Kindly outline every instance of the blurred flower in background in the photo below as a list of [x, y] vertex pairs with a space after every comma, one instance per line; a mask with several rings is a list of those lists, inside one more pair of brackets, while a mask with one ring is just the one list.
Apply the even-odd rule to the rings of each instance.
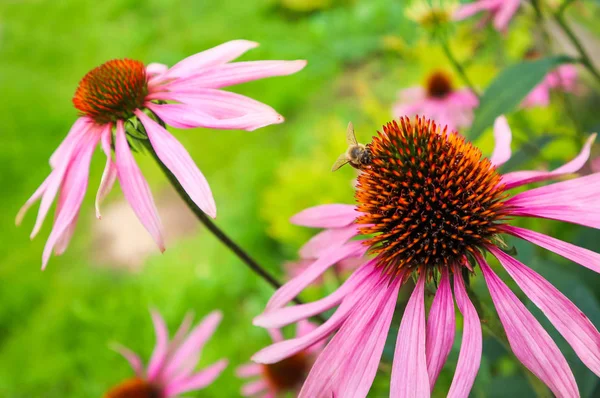
[[[308, 373], [316, 357], [322, 350], [324, 346], [324, 342], [320, 342], [303, 351], [281, 361], [276, 363], [264, 365], [253, 363], [245, 364], [237, 368], [236, 373], [241, 379], [249, 379], [248, 383], [242, 386], [241, 392], [242, 396], [246, 397], [259, 396], [263, 398], [275, 398], [280, 397], [289, 392], [297, 394], [305, 380]], [[307, 320], [302, 320], [297, 323], [296, 329], [296, 338], [302, 338], [314, 330], [316, 326]], [[274, 343], [285, 341], [279, 329], [267, 329]]]
[[414, 21], [426, 29], [432, 30], [437, 28], [452, 21], [453, 16], [459, 6], [459, 2], [452, 0], [415, 0], [407, 8], [405, 14], [408, 18]]
[[447, 125], [449, 132], [470, 126], [473, 119], [473, 111], [479, 103], [477, 96], [468, 88], [456, 89], [450, 74], [442, 70], [436, 70], [428, 76], [424, 87], [413, 87], [401, 90], [398, 95], [398, 101], [394, 104], [392, 112], [395, 117], [425, 115], [429, 118], [439, 121], [440, 125]]
[[478, 0], [471, 3], [462, 5], [456, 12], [454, 16], [454, 20], [461, 20], [482, 12], [486, 13], [484, 17], [480, 20], [479, 25], [481, 27], [485, 25], [491, 21], [495, 29], [502, 32], [506, 31], [510, 21], [520, 6], [521, 0]]
[[560, 66], [546, 75], [541, 83], [540, 83], [527, 95], [522, 104], [523, 107], [533, 107], [537, 106], [546, 107], [550, 105], [550, 96], [551, 90], [558, 90], [571, 93], [576, 92], [576, 87], [578, 75], [577, 68], [573, 65], [568, 64]]
[[141, 359], [134, 352], [118, 344], [115, 348], [130, 364], [135, 373], [135, 378], [127, 380], [107, 392], [104, 398], [158, 397], [165, 398], [176, 397], [187, 392], [201, 390], [213, 382], [227, 366], [227, 360], [221, 360], [197, 372], [193, 372], [200, 358], [200, 354], [206, 342], [210, 339], [221, 320], [222, 316], [219, 311], [215, 311], [206, 316], [193, 330], [189, 331], [192, 321], [192, 315], [187, 315], [170, 342], [167, 327], [161, 315], [155, 311], [151, 311], [156, 335], [156, 344], [150, 360], [145, 370]]
[[[482, 354], [482, 334], [479, 316], [468, 294], [463, 274], [474, 273], [476, 264], [480, 267], [512, 350], [517, 358], [558, 396], [578, 396], [578, 388], [568, 363], [551, 337], [511, 290], [496, 276], [482, 255], [487, 251], [496, 257], [525, 293], [543, 312], [590, 370], [600, 376], [600, 334], [586, 316], [565, 296], [538, 274], [506, 253], [501, 234], [509, 234], [552, 251], [596, 272], [600, 272], [600, 255], [591, 251], [534, 231], [509, 225], [514, 217], [533, 217], [559, 220], [600, 229], [598, 199], [600, 195], [600, 174], [594, 174], [528, 190], [509, 197], [508, 190], [531, 183], [556, 179], [578, 171], [588, 160], [595, 135], [590, 137], [577, 157], [554, 171], [522, 171], [500, 174], [495, 170], [511, 158], [511, 133], [505, 118], [499, 117], [495, 124], [496, 147], [490, 161], [481, 155], [481, 151], [456, 133], [447, 134], [431, 121], [418, 118], [412, 124], [407, 117], [387, 124], [368, 146], [373, 156], [373, 162], [361, 169], [356, 193], [358, 216], [351, 205], [325, 205], [301, 213], [315, 226], [327, 227], [348, 225], [354, 222], [363, 226], [358, 235], [366, 235], [367, 240], [345, 242], [326, 251], [302, 274], [287, 283], [272, 296], [264, 313], [255, 319], [255, 324], [264, 327], [281, 327], [338, 306], [331, 317], [307, 336], [273, 344], [252, 356], [256, 362], [266, 364], [278, 362], [322, 341], [339, 329], [315, 363], [299, 397], [330, 396], [366, 397], [376, 373], [395, 309], [400, 286], [411, 277], [418, 280], [403, 314], [397, 337], [391, 379], [391, 397], [429, 396], [454, 343], [455, 317], [450, 279], [453, 274], [455, 298], [464, 319], [463, 338], [455, 374], [447, 396], [468, 397], [478, 372]], [[367, 250], [376, 257], [359, 268], [333, 293], [319, 301], [287, 307], [283, 307], [339, 259], [363, 254]], [[438, 288], [426, 323], [424, 294], [426, 281], [433, 281]]]
[[[61, 144], [50, 158], [51, 173], [19, 211], [16, 221], [17, 226], [35, 201], [42, 200], [31, 238], [37, 235], [55, 198], [59, 194], [54, 225], [43, 252], [42, 269], [46, 266], [53, 250], [58, 256], [65, 251], [75, 230], [80, 208], [87, 188], [90, 162], [95, 147], [100, 142], [107, 159], [105, 168], [96, 198], [96, 215], [100, 218], [99, 205], [118, 178], [125, 197], [141, 222], [151, 235], [161, 251], [165, 250], [161, 223], [148, 185], [133, 157], [130, 146], [139, 150], [139, 144], [153, 151], [177, 179], [195, 204], [211, 217], [216, 217], [216, 205], [208, 183], [184, 147], [167, 131], [163, 122], [177, 128], [185, 129], [202, 127], [220, 129], [238, 129], [251, 130], [283, 121], [283, 117], [270, 107], [247, 97], [218, 89], [228, 86], [268, 77], [294, 74], [306, 65], [306, 61], [260, 61], [228, 63], [259, 44], [237, 39], [189, 57], [170, 68], [161, 64], [150, 64], [146, 68], [142, 62], [126, 59], [109, 61], [89, 72], [79, 84], [72, 102], [81, 114]], [[111, 150], [114, 145], [116, 161], [112, 159]]]

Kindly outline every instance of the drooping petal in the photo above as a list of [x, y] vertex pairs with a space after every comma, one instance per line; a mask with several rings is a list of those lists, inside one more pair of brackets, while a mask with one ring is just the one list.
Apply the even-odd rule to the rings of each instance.
[[493, 20], [493, 24], [496, 30], [502, 32], [506, 31], [509, 23], [519, 7], [521, 0], [504, 0], [502, 5], [500, 9], [495, 13]]
[[579, 397], [577, 386], [573, 375], [566, 360], [552, 339], [540, 324], [515, 295], [498, 277], [480, 255], [478, 260], [497, 312], [505, 330], [511, 348], [516, 357], [534, 374], [544, 382], [556, 396], [565, 397]]
[[352, 224], [359, 215], [354, 205], [338, 204], [329, 204], [327, 205], [321, 205], [305, 209], [293, 216], [290, 220], [291, 223], [302, 226], [321, 228], [341, 228]]
[[400, 283], [397, 279], [391, 284], [379, 275], [375, 275], [380, 280], [370, 293], [359, 301], [346, 321], [317, 359], [306, 380], [298, 398], [327, 397], [334, 396], [338, 397], [359, 398], [366, 397], [375, 376], [381, 357], [393, 315]]
[[498, 167], [500, 166], [510, 159], [511, 155], [511, 148], [512, 134], [506, 118], [505, 116], [498, 116], [494, 123], [494, 131], [495, 145], [494, 150], [490, 158], [491, 163]]
[[490, 250], [533, 303], [540, 308], [558, 331], [572, 347], [584, 364], [600, 377], [600, 334], [588, 318], [583, 314], [581, 310], [551, 284], [534, 271], [510, 256], [495, 247], [490, 247]]
[[541, 171], [537, 170], [533, 171], [518, 171], [505, 174], [502, 177], [502, 183], [504, 183], [507, 189], [513, 188], [530, 183], [543, 181], [574, 173], [581, 169], [586, 163], [590, 156], [591, 146], [595, 140], [596, 134], [592, 134], [586, 142], [578, 156], [562, 166], [552, 171]]
[[504, 203], [511, 208], [510, 215], [553, 219], [588, 226], [594, 228], [600, 228], [600, 208], [597, 204], [600, 193], [600, 172], [586, 176], [532, 189], [518, 194]]
[[100, 204], [112, 189], [117, 176], [117, 168], [115, 163], [112, 159], [111, 138], [112, 136], [111, 125], [107, 125], [103, 131], [101, 137], [101, 146], [107, 158], [105, 167], [102, 176], [99, 188], [98, 189], [95, 202], [96, 216], [99, 220], [101, 217], [100, 208]]
[[426, 335], [425, 312], [424, 296], [425, 272], [422, 272], [404, 311], [397, 338], [391, 377], [390, 398], [418, 398], [430, 396], [430, 384], [427, 370], [426, 351]]
[[320, 257], [325, 252], [333, 247], [338, 247], [348, 242], [348, 241], [359, 233], [359, 226], [355, 225], [351, 225], [346, 227], [327, 229], [314, 236], [305, 244], [299, 250], [300, 257], [305, 259], [316, 258]]
[[452, 18], [457, 21], [465, 19], [473, 15], [486, 10], [489, 8], [488, 2], [484, 1], [475, 1], [468, 4], [463, 5], [457, 9]]
[[335, 247], [326, 252], [311, 265], [301, 274], [287, 282], [274, 293], [267, 304], [267, 309], [270, 310], [282, 307], [288, 303], [304, 289], [313, 282], [329, 268], [341, 260], [350, 257], [358, 257], [363, 255], [368, 248], [359, 241], [353, 241], [341, 247]]
[[252, 382], [243, 385], [240, 392], [242, 396], [247, 397], [251, 397], [265, 390], [269, 387], [268, 383], [263, 379], [259, 379]]
[[502, 228], [508, 233], [528, 241], [564, 257], [593, 271], [600, 273], [600, 254], [596, 253], [592, 251], [534, 231], [507, 225]]
[[239, 117], [224, 119], [218, 119], [211, 116], [207, 113], [199, 111], [192, 106], [187, 104], [165, 104], [159, 105], [149, 102], [144, 105], [150, 109], [164, 121], [169, 125], [178, 128], [185, 129], [202, 127], [206, 128], [221, 129], [239, 129], [251, 131], [269, 125], [282, 123], [284, 120], [282, 116], [272, 112], [264, 113], [253, 113], [244, 115]]
[[52, 174], [47, 177], [26, 202], [20, 209], [17, 215], [14, 223], [18, 226], [20, 225], [27, 212], [36, 201], [40, 199], [46, 190], [52, 180]]
[[140, 378], [144, 377], [144, 371], [143, 364], [141, 360], [138, 355], [131, 350], [119, 344], [112, 344], [113, 351], [114, 350], [120, 354], [127, 360], [134, 371], [136, 376]]
[[435, 383], [440, 372], [444, 365], [453, 345], [455, 333], [455, 315], [448, 270], [444, 267], [438, 289], [432, 303], [427, 321], [426, 349], [427, 369], [429, 377], [430, 386], [430, 390], [433, 390]]
[[306, 65], [306, 61], [302, 60], [296, 60], [294, 61], [259, 61], [239, 62], [219, 65], [202, 70], [199, 74], [191, 75], [187, 78], [182, 79], [178, 79], [167, 85], [168, 89], [174, 91], [182, 89], [207, 88], [220, 88], [234, 85], [265, 78], [277, 76], [284, 76], [293, 74], [303, 69]]
[[147, 183], [134, 159], [125, 136], [124, 126], [122, 121], [117, 122], [115, 150], [117, 171], [122, 190], [124, 195], [140, 221], [152, 237], [158, 246], [162, 253], [165, 249], [162, 233], [162, 225], [159, 217], [157, 213], [156, 207]]
[[135, 113], [144, 126], [154, 150], [159, 158], [167, 167], [176, 178], [194, 203], [204, 212], [213, 218], [216, 218], [216, 205], [211, 191], [207, 181], [183, 146], [165, 129], [142, 112], [136, 109]]
[[154, 310], [151, 313], [153, 323], [156, 336], [156, 344], [151, 357], [147, 370], [147, 376], [148, 380], [152, 381], [159, 377], [166, 363], [169, 345], [169, 341], [168, 330], [163, 318], [158, 311]]
[[216, 378], [221, 374], [228, 364], [228, 360], [221, 360], [210, 366], [182, 381], [180, 381], [167, 385], [165, 392], [166, 397], [173, 397], [183, 393], [202, 389], [213, 383]]
[[74, 218], [67, 227], [63, 233], [57, 241], [54, 248], [54, 254], [58, 256], [64, 254], [70, 242], [76, 228], [77, 223], [78, 219], [78, 214], [76, 214]]
[[82, 134], [86, 132], [91, 126], [92, 122], [90, 118], [86, 117], [79, 117], [74, 123], [65, 137], [50, 157], [49, 162], [52, 168], [56, 168], [64, 158], [69, 156], [73, 149], [73, 145], [78, 141]]
[[247, 378], [260, 375], [262, 371], [262, 366], [254, 363], [249, 363], [239, 366], [236, 370], [236, 372], [235, 372], [237, 376], [243, 378]]
[[463, 330], [462, 341], [454, 377], [448, 393], [448, 398], [467, 398], [470, 392], [479, 369], [482, 355], [482, 337], [481, 324], [476, 310], [468, 296], [462, 277], [460, 277], [460, 272], [456, 272], [454, 279], [454, 292], [456, 299], [457, 305], [463, 316]]

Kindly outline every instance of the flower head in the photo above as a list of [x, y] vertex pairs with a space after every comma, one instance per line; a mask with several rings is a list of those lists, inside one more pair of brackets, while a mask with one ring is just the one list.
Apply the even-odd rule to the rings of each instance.
[[397, 117], [406, 115], [413, 116], [422, 114], [447, 126], [450, 131], [470, 126], [473, 119], [473, 110], [479, 103], [476, 95], [468, 89], [455, 89], [451, 76], [443, 70], [436, 70], [427, 77], [424, 87], [413, 87], [400, 91], [398, 100], [393, 107], [393, 114]]
[[[305, 67], [306, 61], [258, 61], [229, 63], [250, 49], [256, 47], [257, 43], [238, 39], [188, 57], [170, 68], [160, 64], [145, 65], [139, 61], [125, 59], [109, 61], [89, 72], [80, 82], [72, 101], [80, 115], [63, 141], [50, 158], [51, 173], [17, 214], [16, 224], [20, 224], [27, 211], [36, 201], [42, 199], [31, 238], [37, 235], [54, 200], [58, 194], [55, 222], [43, 252], [42, 269], [46, 266], [53, 249], [56, 255], [64, 253], [75, 228], [80, 207], [87, 188], [90, 161], [95, 148], [99, 143], [106, 156], [106, 164], [96, 199], [96, 215], [100, 218], [99, 205], [118, 178], [125, 197], [144, 226], [150, 233], [160, 249], [164, 250], [161, 222], [148, 186], [132, 155], [130, 146], [142, 146], [151, 149], [176, 178], [196, 205], [211, 217], [216, 217], [216, 206], [208, 183], [184, 147], [166, 129], [165, 124], [182, 129], [202, 127], [220, 129], [237, 129], [252, 130], [283, 121], [283, 117], [270, 107], [247, 97], [218, 89], [231, 85], [273, 76], [289, 75]], [[115, 151], [115, 161], [112, 156], [112, 147]]]
[[[269, 396], [275, 398], [287, 392], [298, 392], [303, 384], [315, 358], [323, 350], [323, 344], [319, 343], [301, 352], [295, 354], [276, 363], [260, 365], [262, 364], [249, 363], [238, 367], [236, 372], [239, 377], [245, 379], [254, 379], [243, 386], [241, 392], [242, 396], [248, 397], [253, 396]], [[314, 330], [317, 326], [305, 320], [301, 320], [297, 325], [296, 337], [301, 338]], [[274, 343], [284, 341], [284, 339], [279, 329], [268, 329]]]
[[486, 16], [481, 20], [480, 25], [486, 24], [492, 20], [494, 28], [498, 31], [505, 32], [510, 21], [518, 9], [520, 4], [521, 0], [477, 0], [471, 3], [463, 5], [455, 12], [454, 17], [455, 20], [461, 20], [482, 12], [487, 12]]
[[[442, 129], [431, 121], [418, 118], [412, 124], [407, 117], [387, 124], [368, 146], [373, 154], [373, 162], [361, 169], [356, 194], [356, 214], [352, 214], [353, 206], [329, 205], [304, 212], [316, 227], [358, 223], [360, 240], [351, 240], [325, 251], [299, 276], [287, 283], [272, 296], [265, 312], [255, 319], [255, 324], [265, 327], [282, 327], [338, 306], [332, 316], [309, 335], [275, 344], [260, 351], [252, 359], [266, 365], [293, 355], [337, 332], [317, 359], [300, 393], [300, 397], [342, 396], [365, 397], [374, 379], [394, 312], [399, 288], [408, 278], [415, 277], [416, 285], [404, 311], [397, 338], [391, 380], [391, 397], [429, 396], [452, 347], [455, 335], [454, 298], [464, 318], [462, 344], [454, 378], [448, 393], [448, 397], [467, 397], [477, 374], [482, 352], [482, 337], [479, 316], [468, 295], [463, 275], [482, 273], [512, 349], [517, 358], [558, 396], [578, 396], [575, 379], [563, 355], [545, 330], [487, 263], [486, 253], [496, 257], [529, 298], [540, 308], [590, 369], [600, 376], [600, 333], [577, 307], [542, 277], [504, 251], [503, 235], [511, 235], [542, 247], [600, 273], [600, 255], [543, 234], [511, 225], [512, 220], [519, 217], [547, 218], [600, 228], [600, 174], [594, 174], [512, 194], [513, 188], [566, 176], [579, 170], [587, 161], [594, 136], [590, 137], [576, 158], [554, 171], [522, 171], [501, 174], [497, 169], [510, 158], [511, 133], [505, 118], [496, 119], [494, 130], [497, 146], [489, 159], [457, 133]], [[315, 302], [288, 307], [283, 307], [330, 266], [341, 259], [361, 255], [368, 251], [375, 257], [361, 266], [332, 294]], [[426, 284], [437, 290], [427, 317], [424, 297]]]

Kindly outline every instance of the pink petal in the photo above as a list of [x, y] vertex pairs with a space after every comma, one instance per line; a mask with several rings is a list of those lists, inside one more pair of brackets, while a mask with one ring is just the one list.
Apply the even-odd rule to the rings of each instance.
[[523, 264], [495, 247], [489, 247], [491, 252], [500, 262], [523, 291], [542, 311], [571, 346], [585, 365], [597, 375], [600, 376], [600, 334], [587, 317], [566, 297], [551, 284], [538, 274]]
[[600, 254], [596, 253], [592, 251], [551, 237], [537, 232], [517, 227], [507, 225], [502, 228], [508, 233], [528, 241], [562, 256], [572, 261], [596, 272], [600, 273]]
[[213, 335], [215, 330], [222, 318], [222, 314], [218, 311], [214, 311], [205, 317], [200, 324], [191, 331], [188, 337], [172, 355], [165, 367], [163, 374], [165, 379], [172, 379], [180, 375], [182, 368], [186, 363], [188, 358], [194, 357], [200, 353], [207, 340]]
[[183, 393], [199, 390], [204, 388], [211, 384], [222, 372], [228, 365], [228, 360], [221, 360], [216, 363], [195, 374], [183, 381], [170, 384], [166, 387], [165, 392], [166, 397], [173, 397]]
[[69, 157], [73, 150], [73, 145], [81, 138], [81, 134], [86, 133], [93, 123], [88, 117], [79, 117], [74, 123], [67, 134], [65, 138], [50, 157], [49, 162], [52, 168], [56, 168], [64, 159], [65, 157]]
[[511, 144], [512, 136], [511, 131], [505, 116], [498, 116], [494, 123], [494, 129], [495, 147], [490, 159], [491, 163], [496, 166], [500, 166], [510, 159], [511, 155]]
[[111, 125], [107, 125], [101, 135], [101, 142], [102, 148], [107, 158], [100, 185], [97, 193], [95, 202], [96, 216], [99, 220], [101, 218], [100, 207], [101, 203], [111, 190], [117, 177], [117, 169], [116, 165], [112, 159], [112, 152], [111, 143], [112, 131]]
[[[183, 79], [178, 79], [170, 83], [166, 86], [169, 90], [174, 91], [181, 89], [208, 88], [220, 88], [234, 85], [269, 77], [290, 75], [299, 71], [306, 66], [306, 61], [302, 60], [296, 60], [294, 61], [259, 61], [239, 62], [219, 65], [202, 70], [201, 73], [195, 74]], [[170, 77], [171, 72], [167, 73]]]
[[499, 11], [495, 13], [493, 20], [493, 24], [496, 30], [503, 32], [507, 29], [509, 23], [519, 7], [521, 0], [503, 0], [503, 4]]
[[267, 304], [267, 309], [270, 310], [282, 307], [288, 303], [321, 275], [329, 268], [341, 260], [350, 257], [361, 256], [366, 252], [367, 247], [359, 241], [353, 241], [341, 247], [335, 247], [327, 251], [301, 274], [287, 282], [275, 292]]
[[510, 215], [553, 219], [588, 226], [594, 228], [600, 228], [600, 208], [598, 204], [598, 198], [600, 194], [600, 173], [596, 173], [587, 176], [552, 184], [523, 192], [504, 202], [511, 208]]
[[55, 172], [53, 171], [43, 182], [36, 190], [34, 193], [21, 208], [18, 213], [15, 220], [15, 224], [18, 226], [20, 225], [27, 212], [36, 201], [40, 199], [46, 190], [52, 180], [52, 174]]
[[168, 329], [163, 319], [158, 311], [152, 310], [151, 314], [156, 336], [156, 344], [149, 363], [147, 371], [147, 377], [149, 381], [153, 381], [159, 377], [166, 363], [168, 353], [169, 343]]
[[546, 82], [543, 81], [536, 86], [535, 86], [531, 92], [527, 95], [523, 101], [521, 106], [524, 108], [541, 107], [545, 107], [549, 106], [550, 102], [550, 88]]
[[262, 371], [262, 366], [254, 363], [249, 363], [239, 366], [236, 370], [236, 375], [241, 378], [247, 378], [260, 375]]
[[304, 245], [300, 248], [299, 253], [301, 258], [307, 259], [320, 257], [324, 252], [333, 247], [338, 247], [348, 242], [350, 239], [359, 234], [358, 230], [360, 227], [356, 225], [351, 225], [347, 227], [327, 229], [314, 236]]
[[76, 214], [74, 218], [57, 241], [54, 248], [54, 254], [58, 256], [64, 254], [70, 242], [76, 228], [77, 223], [78, 219], [78, 214]]
[[354, 309], [341, 328], [317, 359], [307, 378], [298, 398], [327, 397], [335, 396], [353, 398], [366, 397], [377, 371], [395, 308], [400, 282], [396, 280], [390, 284], [388, 280], [376, 275], [379, 281], [371, 291], [357, 302]]
[[516, 357], [534, 374], [547, 385], [554, 394], [560, 397], [578, 397], [579, 395], [575, 380], [567, 362], [552, 339], [535, 318], [501, 280], [496, 275], [480, 255], [478, 261], [481, 268], [493, 301], [504, 328], [512, 350]]
[[269, 388], [268, 384], [264, 379], [260, 379], [243, 385], [241, 391], [241, 395], [245, 397], [250, 397], [255, 395]]
[[452, 18], [456, 21], [465, 19], [475, 14], [485, 10], [489, 9], [489, 2], [483, 1], [475, 1], [468, 4], [463, 5], [457, 9]]
[[143, 364], [141, 360], [138, 355], [131, 350], [119, 344], [115, 344], [111, 346], [115, 351], [122, 355], [129, 363], [135, 373], [136, 377], [144, 377], [144, 371]]
[[161, 75], [165, 73], [169, 69], [167, 65], [159, 63], [151, 63], [146, 66], [146, 71], [147, 75], [153, 77], [156, 75]]
[[229, 62], [237, 58], [249, 50], [258, 46], [259, 44], [255, 42], [244, 40], [233, 40], [191, 56], [186, 58], [175, 65], [169, 70], [167, 76], [171, 78], [178, 77], [185, 77], [199, 73], [205, 68]]
[[518, 171], [505, 174], [502, 177], [502, 181], [508, 189], [535, 182], [543, 181], [565, 175], [574, 173], [581, 169], [586, 163], [590, 155], [591, 146], [596, 138], [596, 134], [592, 134], [586, 142], [578, 156], [562, 166], [552, 171]]
[[207, 181], [183, 146], [165, 129], [151, 119], [141, 111], [136, 110], [135, 113], [145, 128], [153, 148], [160, 159], [174, 175], [192, 200], [201, 210], [213, 218], [216, 218], [216, 205], [211, 191]]
[[426, 350], [426, 336], [425, 315], [424, 296], [425, 272], [422, 272], [403, 314], [397, 338], [391, 377], [390, 398], [417, 397], [430, 397], [430, 383], [427, 371]]
[[467, 293], [460, 272], [456, 272], [454, 279], [454, 292], [458, 307], [462, 314], [464, 319], [463, 324], [463, 333], [461, 346], [457, 365], [454, 377], [448, 393], [448, 398], [467, 398], [470, 392], [479, 369], [482, 355], [482, 335], [481, 326], [478, 314]]
[[82, 141], [81, 148], [69, 165], [68, 171], [64, 181], [56, 217], [53, 227], [45, 246], [42, 257], [42, 270], [45, 269], [52, 252], [56, 244], [60, 242], [59, 252], [63, 250], [68, 242], [72, 233], [73, 224], [78, 214], [87, 188], [89, 173], [89, 168], [92, 155], [99, 138], [96, 134], [90, 134]]
[[354, 222], [356, 218], [361, 214], [357, 212], [355, 205], [337, 204], [330, 204], [326, 205], [321, 205], [305, 209], [293, 216], [290, 220], [291, 223], [303, 226], [319, 228], [340, 228], [348, 226]]
[[124, 127], [122, 121], [117, 121], [115, 153], [118, 176], [124, 196], [129, 203], [141, 222], [150, 234], [158, 246], [162, 253], [165, 249], [162, 234], [162, 226], [148, 185], [132, 155], [127, 141], [125, 135]]
[[433, 390], [438, 376], [444, 365], [453, 345], [455, 332], [455, 317], [454, 304], [449, 279], [449, 274], [447, 268], [443, 268], [442, 277], [437, 291], [431, 306], [427, 322], [426, 348], [427, 370], [429, 376], [430, 390]]
[[251, 131], [266, 126], [273, 124], [278, 124], [284, 121], [283, 117], [275, 113], [270, 112], [266, 113], [254, 113], [234, 118], [222, 119], [217, 119], [204, 112], [199, 111], [192, 106], [185, 104], [167, 104], [159, 105], [149, 102], [144, 105], [150, 109], [162, 119], [167, 124], [177, 128], [186, 129], [200, 127], [218, 129], [239, 129]]

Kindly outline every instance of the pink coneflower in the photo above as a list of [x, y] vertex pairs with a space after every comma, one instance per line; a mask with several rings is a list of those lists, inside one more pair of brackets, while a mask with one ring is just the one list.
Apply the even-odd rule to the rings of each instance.
[[550, 101], [550, 93], [552, 89], [560, 90], [566, 92], [573, 92], [576, 90], [577, 74], [577, 68], [573, 65], [563, 65], [547, 74], [541, 83], [540, 83], [527, 95], [522, 104], [523, 107], [533, 107], [538, 106], [545, 107], [549, 105]]
[[478, 100], [476, 95], [468, 89], [454, 89], [451, 76], [442, 71], [434, 71], [427, 79], [425, 87], [413, 87], [400, 91], [398, 100], [393, 107], [393, 113], [395, 117], [423, 115], [437, 121], [442, 125], [447, 125], [449, 130], [454, 130], [470, 126], [473, 119], [473, 109], [478, 106]]
[[468, 4], [463, 5], [455, 12], [454, 17], [455, 20], [462, 20], [480, 12], [486, 12], [486, 14], [479, 23], [482, 26], [492, 21], [494, 28], [498, 31], [505, 32], [512, 18], [518, 9], [520, 4], [520, 0], [479, 0]]
[[[320, 342], [279, 362], [265, 365], [250, 363], [238, 367], [236, 372], [239, 377], [245, 379], [254, 379], [242, 386], [241, 395], [245, 397], [259, 396], [263, 398], [273, 398], [280, 397], [289, 392], [297, 393], [303, 384], [316, 356], [322, 351], [325, 342]], [[316, 326], [308, 321], [303, 320], [297, 323], [296, 337], [301, 338], [306, 335], [315, 330]], [[284, 339], [279, 329], [268, 329], [269, 333], [274, 343], [282, 342]]]
[[[114, 181], [118, 178], [125, 197], [162, 252], [164, 248], [161, 223], [148, 186], [131, 153], [130, 141], [152, 146], [158, 157], [177, 179], [197, 206], [212, 217], [216, 217], [216, 206], [208, 183], [183, 146], [161, 125], [162, 121], [176, 128], [254, 129], [283, 121], [283, 117], [270, 107], [247, 97], [218, 89], [231, 85], [273, 76], [287, 75], [297, 72], [305, 66], [306, 61], [260, 61], [228, 63], [258, 44], [238, 39], [186, 58], [170, 68], [159, 64], [144, 66], [143, 62], [126, 59], [110, 61], [90, 71], [79, 83], [73, 101], [80, 114], [67, 136], [50, 158], [51, 173], [17, 214], [16, 224], [20, 224], [26, 212], [35, 201], [42, 200], [31, 238], [38, 233], [53, 201], [59, 192], [55, 221], [43, 253], [42, 268], [46, 266], [51, 253], [62, 254], [68, 245], [76, 224], [80, 207], [87, 188], [90, 160], [96, 146], [99, 142], [108, 159], [96, 198], [96, 214], [100, 218], [99, 204], [112, 188]], [[115, 162], [110, 152], [115, 147]]]
[[[332, 317], [307, 336], [274, 344], [258, 352], [252, 359], [263, 364], [278, 362], [303, 350], [337, 332], [316, 361], [299, 397], [366, 397], [375, 376], [395, 308], [399, 287], [408, 279], [415, 277], [416, 285], [403, 314], [396, 344], [391, 383], [391, 397], [428, 397], [453, 345], [455, 330], [454, 297], [464, 319], [462, 344], [454, 377], [448, 397], [467, 397], [478, 371], [482, 350], [482, 337], [479, 317], [468, 295], [462, 273], [475, 273], [477, 264], [483, 275], [513, 351], [517, 358], [559, 397], [578, 397], [577, 385], [567, 362], [550, 336], [510, 289], [494, 273], [485, 260], [486, 252], [496, 257], [525, 293], [544, 313], [592, 371], [600, 376], [600, 334], [584, 314], [552, 285], [532, 270], [503, 251], [502, 234], [508, 234], [531, 242], [596, 271], [600, 271], [600, 255], [540, 233], [510, 225], [511, 220], [518, 217], [548, 218], [600, 228], [600, 173], [568, 180], [511, 195], [510, 190], [525, 184], [563, 177], [580, 169], [588, 159], [593, 136], [575, 159], [553, 171], [522, 171], [500, 174], [496, 169], [510, 157], [510, 131], [504, 118], [498, 118], [495, 127], [497, 145], [491, 159], [484, 158], [477, 148], [456, 133], [447, 134], [432, 122], [417, 118], [414, 125], [406, 118], [387, 124], [368, 146], [373, 154], [372, 163], [361, 170], [356, 194], [358, 214], [352, 214], [349, 207], [332, 205], [306, 211], [314, 221], [322, 217], [324, 226], [329, 226], [331, 221], [360, 224], [366, 240], [350, 242], [325, 252], [300, 276], [288, 282], [273, 295], [264, 314], [255, 319], [255, 324], [265, 327], [281, 327], [338, 306]], [[283, 307], [331, 265], [342, 258], [363, 254], [368, 249], [376, 258], [362, 266], [334, 293], [316, 302], [288, 307]], [[437, 291], [427, 318], [424, 299], [426, 283]]]
[[165, 322], [158, 312], [151, 312], [157, 340], [155, 347], [148, 365], [145, 370], [141, 360], [133, 351], [121, 346], [114, 347], [130, 364], [135, 373], [135, 377], [116, 386], [105, 394], [105, 398], [165, 398], [176, 397], [187, 392], [199, 390], [208, 386], [217, 378], [227, 365], [227, 360], [221, 360], [197, 372], [194, 372], [204, 345], [213, 334], [222, 317], [220, 311], [214, 311], [207, 316], [193, 329], [189, 331], [192, 320], [190, 314], [186, 317], [170, 342], [169, 335]]

